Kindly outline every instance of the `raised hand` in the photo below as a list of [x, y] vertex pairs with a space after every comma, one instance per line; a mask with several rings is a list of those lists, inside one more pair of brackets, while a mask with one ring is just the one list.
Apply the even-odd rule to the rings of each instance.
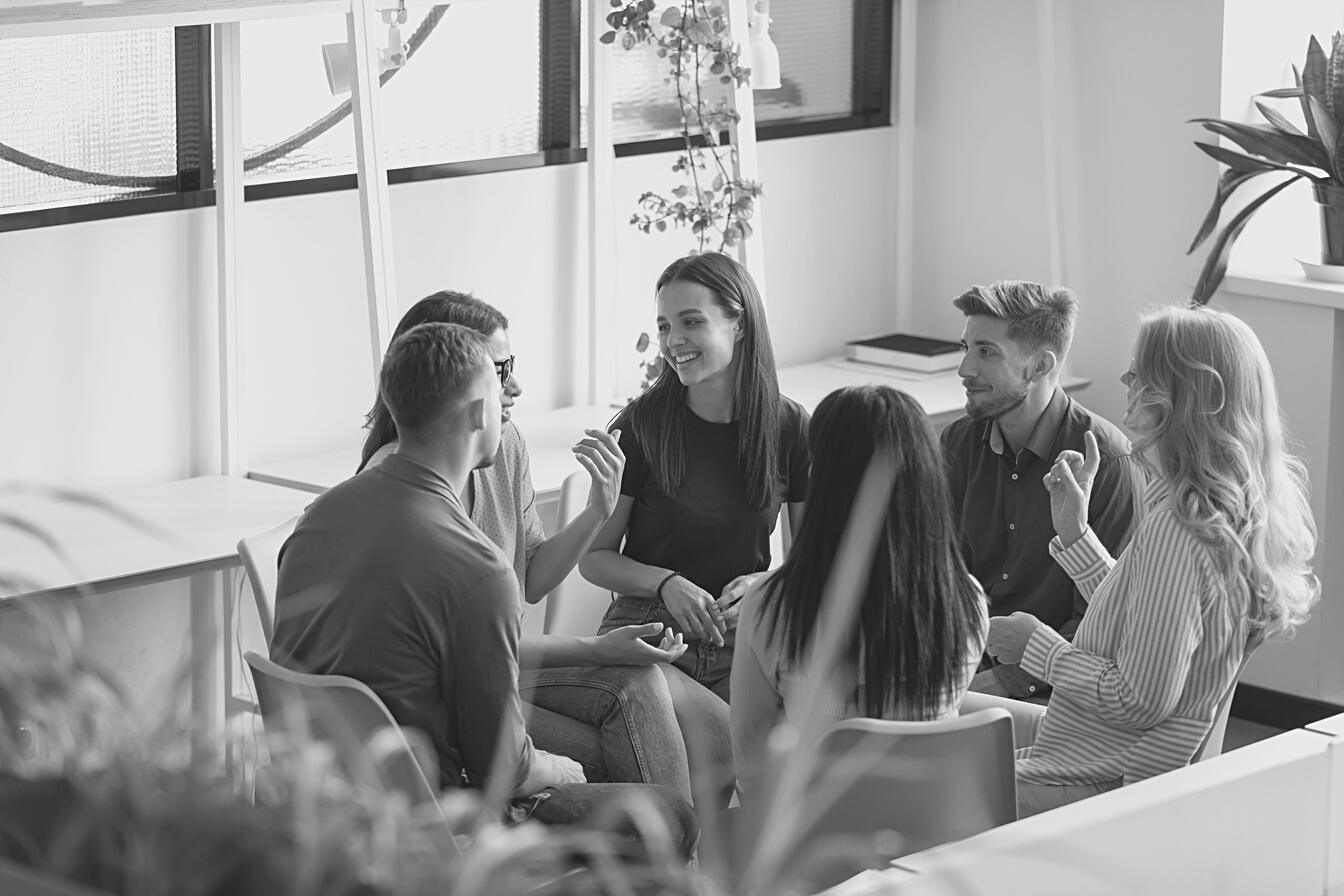
[[[685, 652], [686, 647], [681, 634], [674, 634], [670, 627], [665, 627], [660, 623], [655, 622], [647, 624], [623, 626], [598, 637], [598, 645], [595, 657], [602, 665], [634, 665], [639, 666], [673, 662]], [[662, 639], [658, 647], [654, 647], [642, 639], [658, 636], [661, 632]]]
[[1095, 436], [1090, 430], [1084, 434], [1085, 454], [1070, 450], [1061, 452], [1051, 470], [1043, 477], [1043, 482], [1050, 495], [1052, 521], [1057, 534], [1066, 547], [1078, 540], [1086, 530], [1091, 488], [1099, 466], [1100, 455]]
[[605, 520], [610, 517], [620, 496], [620, 488], [625, 460], [625, 456], [619, 446], [620, 429], [610, 432], [594, 429], [585, 429], [586, 437], [571, 448], [579, 462], [588, 472], [591, 478], [588, 506], [597, 510]]
[[701, 640], [707, 640], [717, 646], [722, 646], [724, 642], [722, 635], [726, 628], [722, 611], [710, 595], [680, 574], [667, 580], [662, 589], [663, 603], [688, 637]]

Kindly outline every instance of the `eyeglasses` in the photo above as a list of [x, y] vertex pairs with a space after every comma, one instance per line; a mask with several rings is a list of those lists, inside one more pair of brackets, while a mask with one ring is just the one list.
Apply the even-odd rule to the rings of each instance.
[[509, 358], [503, 361], [494, 361], [494, 366], [499, 377], [502, 387], [507, 387], [509, 380], [512, 375], [515, 366], [516, 356], [511, 355]]

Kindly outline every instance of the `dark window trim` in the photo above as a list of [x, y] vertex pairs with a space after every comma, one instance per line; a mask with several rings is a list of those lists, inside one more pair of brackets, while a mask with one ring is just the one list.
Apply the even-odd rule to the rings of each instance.
[[[210, 59], [209, 27], [177, 28], [178, 178], [180, 192], [14, 212], [0, 212], [0, 233], [159, 212], [213, 206]], [[541, 152], [522, 155], [388, 170], [388, 183], [393, 185], [582, 162], [587, 152], [579, 146], [581, 0], [540, 0], [542, 13], [541, 72]], [[895, 0], [855, 0], [853, 100], [856, 112], [853, 116], [757, 123], [759, 141], [836, 133], [891, 125], [890, 65], [895, 64], [892, 36]], [[246, 185], [245, 202], [297, 196], [357, 188], [355, 173]], [[679, 137], [617, 144], [614, 151], [618, 158], [673, 152], [683, 147]]]

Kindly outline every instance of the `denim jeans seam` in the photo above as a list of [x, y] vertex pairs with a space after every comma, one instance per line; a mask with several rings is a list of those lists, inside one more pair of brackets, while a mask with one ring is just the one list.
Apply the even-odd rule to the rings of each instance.
[[631, 720], [630, 705], [624, 692], [618, 687], [603, 682], [585, 678], [550, 678], [544, 681], [531, 682], [525, 685], [521, 683], [519, 687], [520, 693], [525, 690], [538, 690], [542, 688], [554, 686], [585, 687], [602, 691], [614, 697], [620, 705], [620, 711], [640, 773], [645, 782], [651, 781], [652, 777], [645, 758], [641, 740], [636, 729]]

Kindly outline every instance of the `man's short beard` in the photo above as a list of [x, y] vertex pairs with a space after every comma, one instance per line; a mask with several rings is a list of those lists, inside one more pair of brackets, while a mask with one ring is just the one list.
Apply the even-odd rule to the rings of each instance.
[[967, 406], [967, 415], [976, 420], [993, 419], [999, 419], [1023, 405], [1029, 393], [1030, 381], [1025, 379], [1017, 389], [1004, 394], [990, 403], [975, 407], [968, 401]]

